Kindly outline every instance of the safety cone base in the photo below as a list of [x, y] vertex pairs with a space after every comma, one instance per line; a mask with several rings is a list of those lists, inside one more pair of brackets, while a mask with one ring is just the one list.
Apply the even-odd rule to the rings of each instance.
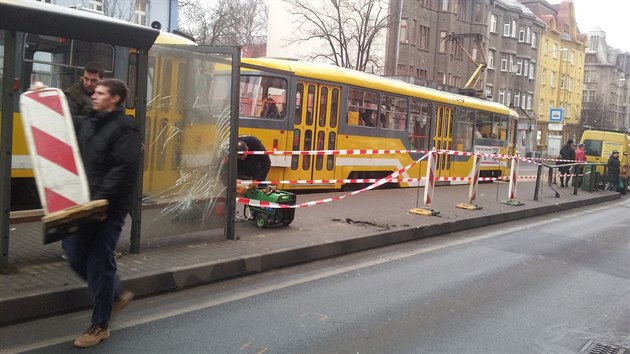
[[455, 206], [458, 208], [469, 210], [481, 210], [482, 208], [482, 207], [476, 204], [468, 203], [459, 203]]
[[410, 210], [409, 209], [409, 213], [418, 215], [427, 216], [434, 216], [439, 215], [440, 212], [438, 210], [427, 208], [414, 208]]
[[501, 202], [501, 203], [512, 206], [520, 206], [524, 205], [524, 203], [518, 200], [513, 199], [509, 199]]

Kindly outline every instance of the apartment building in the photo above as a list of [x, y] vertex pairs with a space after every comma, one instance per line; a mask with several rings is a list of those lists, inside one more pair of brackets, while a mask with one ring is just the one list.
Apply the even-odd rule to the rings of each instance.
[[630, 132], [630, 100], [628, 86], [628, 81], [630, 77], [630, 53], [610, 47], [606, 41], [606, 33], [599, 27], [589, 32], [589, 44], [586, 54], [585, 70], [583, 94], [583, 102], [582, 121], [586, 129], [592, 127], [596, 129]]
[[488, 65], [484, 88], [485, 96], [493, 100], [515, 109], [519, 114], [517, 138], [517, 149], [520, 154], [530, 156], [536, 154], [537, 114], [536, 116], [538, 58], [541, 34], [545, 31], [546, 26], [530, 9], [515, 0], [498, 0], [491, 2], [488, 33], [489, 42], [488, 53]]
[[540, 19], [546, 24], [546, 30], [541, 34], [538, 62], [537, 94], [538, 102], [536, 109], [538, 124], [536, 140], [537, 152], [542, 155], [557, 156], [561, 147], [568, 139], [579, 140], [581, 133], [582, 90], [584, 80], [585, 50], [589, 38], [584, 34], [580, 33], [576, 23], [575, 12], [575, 6], [571, 0], [565, 0], [559, 4], [550, 4], [544, 0], [519, 0], [526, 6]]

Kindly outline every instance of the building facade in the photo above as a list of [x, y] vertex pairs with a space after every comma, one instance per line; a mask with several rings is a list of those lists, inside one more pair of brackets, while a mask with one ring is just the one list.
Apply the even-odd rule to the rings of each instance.
[[493, 100], [515, 109], [519, 114], [517, 138], [517, 151], [522, 155], [530, 156], [536, 154], [537, 111], [538, 94], [536, 90], [537, 84], [538, 58], [541, 34], [545, 31], [545, 24], [536, 17], [533, 12], [515, 0], [499, 0], [491, 2], [488, 32], [489, 43], [488, 54], [488, 66], [485, 82], [485, 96]]
[[630, 76], [630, 54], [608, 46], [605, 32], [598, 27], [589, 32], [589, 46], [586, 53], [585, 73], [584, 80], [582, 121], [585, 128], [630, 132], [630, 114], [629, 109], [630, 105], [628, 83]]
[[537, 109], [538, 126], [536, 139], [537, 151], [540, 155], [557, 156], [561, 147], [568, 139], [579, 140], [582, 130], [581, 122], [582, 100], [582, 91], [584, 76], [585, 49], [588, 42], [587, 36], [579, 32], [576, 21], [574, 3], [570, 0], [565, 0], [559, 4], [550, 4], [544, 0], [519, 0], [525, 5], [546, 24], [546, 30], [541, 34], [538, 62], [538, 69], [539, 73], [537, 87], [538, 104]]
[[130, 0], [112, 1], [108, 2], [101, 0], [36, 0], [43, 2], [54, 4], [61, 6], [87, 10], [101, 13], [145, 26], [150, 26], [154, 23], [159, 23], [161, 29], [165, 31], [171, 32], [178, 29], [178, 24], [177, 20], [178, 12], [178, 0], [162, 0], [158, 1], [144, 0]]

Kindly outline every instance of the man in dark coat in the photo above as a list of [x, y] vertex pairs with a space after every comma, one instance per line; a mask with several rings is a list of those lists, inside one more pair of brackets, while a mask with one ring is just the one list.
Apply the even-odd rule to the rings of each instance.
[[[247, 154], [240, 154], [238, 157], [237, 171], [238, 169], [238, 178], [242, 179], [246, 179], [250, 178], [256, 181], [265, 181], [271, 166], [271, 163], [269, 155]], [[253, 136], [240, 136], [238, 139], [237, 151], [267, 151], [260, 140]]]
[[114, 251], [131, 205], [131, 196], [141, 155], [141, 135], [131, 118], [125, 115], [122, 103], [125, 99], [128, 91], [126, 86], [122, 81], [115, 79], [104, 79], [96, 85], [92, 98], [93, 111], [86, 117], [74, 119], [79, 146], [87, 177], [92, 200], [104, 199], [108, 201], [107, 212], [78, 233], [62, 240], [63, 249], [73, 270], [88, 283], [88, 288], [93, 304], [91, 325], [73, 344], [78, 347], [92, 347], [110, 336], [108, 322], [112, 314], [126, 306], [133, 297], [133, 292], [123, 291], [116, 273], [117, 269]]
[[104, 69], [99, 63], [88, 63], [84, 69], [83, 75], [79, 81], [65, 91], [64, 92], [66, 96], [70, 110], [72, 115], [87, 115], [93, 110], [91, 97], [98, 81], [102, 79], [104, 75]]
[[[560, 151], [560, 156], [562, 160], [569, 160], [567, 161], [562, 161], [558, 164], [569, 164], [575, 161], [576, 159], [575, 151], [573, 147], [573, 140], [570, 138]], [[562, 187], [568, 187], [569, 185], [570, 175], [568, 175], [570, 171], [570, 167], [560, 167], [559, 169], [561, 174], [560, 178]]]
[[618, 189], [620, 174], [620, 167], [619, 152], [616, 150], [614, 150], [608, 160], [607, 165], [607, 172], [606, 176], [607, 190], [615, 191]]

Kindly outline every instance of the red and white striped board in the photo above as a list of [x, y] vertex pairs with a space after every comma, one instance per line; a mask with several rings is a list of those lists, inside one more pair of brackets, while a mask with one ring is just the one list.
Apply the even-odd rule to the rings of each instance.
[[24, 92], [20, 98], [20, 108], [24, 130], [32, 161], [39, 195], [45, 215], [91, 201], [89, 191], [87, 179], [81, 159], [72, 119], [65, 96], [61, 90], [54, 88], [47, 88], [41, 90]]
[[438, 152], [434, 150], [428, 153], [428, 164], [426, 174], [426, 182], [424, 192], [424, 204], [427, 206], [431, 205], [432, 201], [435, 182], [436, 161]]
[[34, 91], [27, 91], [20, 96], [20, 108], [22, 121], [27, 143], [32, 161], [36, 184], [44, 212], [44, 244], [59, 240], [78, 229], [79, 221], [95, 213], [103, 211], [106, 206], [106, 201], [90, 202], [89, 188], [87, 178], [81, 158], [72, 118], [65, 95], [61, 90], [54, 88], [46, 88]]

